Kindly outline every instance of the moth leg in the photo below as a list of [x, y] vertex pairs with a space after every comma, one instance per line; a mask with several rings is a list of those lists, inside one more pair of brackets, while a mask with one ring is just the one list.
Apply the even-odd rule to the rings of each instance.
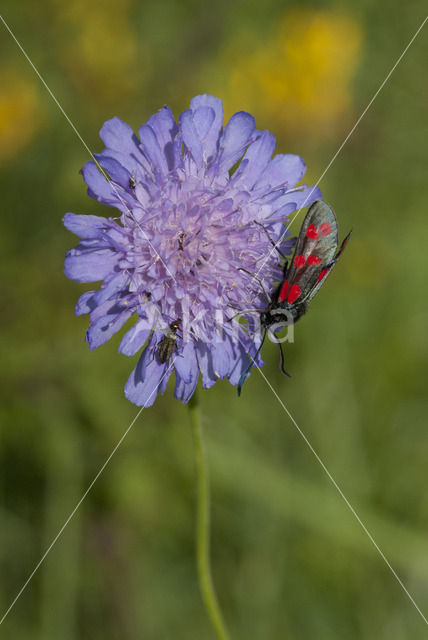
[[289, 264], [287, 260], [284, 264], [283, 269], [283, 278], [285, 279], [287, 278], [288, 268]]
[[273, 241], [264, 225], [263, 225], [254, 219], [254, 223], [261, 227], [263, 229], [272, 245], [277, 251], [281, 256], [283, 259], [288, 260], [288, 257], [283, 254], [276, 243]]
[[284, 365], [284, 357], [281, 343], [278, 343], [278, 345], [280, 353], [280, 370], [282, 374], [290, 378], [291, 378], [291, 375], [285, 370]]
[[238, 311], [231, 317], [227, 319], [227, 322], [229, 322], [233, 320], [236, 317], [240, 315], [242, 315], [246, 313], [255, 313], [255, 312], [259, 313], [263, 313], [267, 310], [265, 309], [244, 309], [239, 311]]
[[262, 288], [269, 303], [270, 304], [272, 303], [272, 299], [265, 286], [261, 279], [257, 276], [251, 273], [245, 269], [241, 267], [238, 267], [238, 270], [242, 271], [246, 273], [259, 283]]

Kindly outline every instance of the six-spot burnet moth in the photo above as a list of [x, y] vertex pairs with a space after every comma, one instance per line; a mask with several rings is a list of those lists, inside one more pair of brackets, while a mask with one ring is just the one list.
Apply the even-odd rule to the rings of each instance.
[[[260, 322], [264, 331], [261, 343], [255, 355], [239, 380], [238, 391], [238, 396], [253, 364], [263, 345], [267, 331], [275, 332], [278, 328], [298, 321], [306, 311], [309, 303], [324, 283], [343, 251], [349, 239], [351, 232], [344, 239], [338, 252], [338, 230], [336, 217], [330, 206], [323, 201], [319, 200], [312, 204], [307, 213], [300, 230], [293, 258], [290, 262], [285, 262], [282, 280], [272, 300], [261, 282], [269, 303], [266, 310], [254, 310], [260, 312]], [[283, 374], [289, 376], [283, 365], [283, 354], [281, 345], [278, 341], [280, 352], [280, 368]]]

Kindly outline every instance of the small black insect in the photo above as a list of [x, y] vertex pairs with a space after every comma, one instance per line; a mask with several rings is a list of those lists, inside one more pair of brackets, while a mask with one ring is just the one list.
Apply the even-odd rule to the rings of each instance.
[[[284, 264], [283, 278], [272, 300], [260, 280], [269, 302], [267, 309], [263, 310], [253, 310], [260, 312], [260, 319], [264, 332], [261, 344], [256, 354], [241, 377], [238, 386], [238, 395], [253, 363], [261, 349], [268, 330], [276, 325], [287, 325], [297, 322], [305, 313], [310, 302], [324, 283], [343, 251], [349, 239], [351, 232], [345, 237], [338, 251], [338, 229], [336, 217], [330, 206], [323, 201], [318, 200], [309, 208], [300, 230], [292, 262]], [[281, 344], [277, 343], [280, 350], [280, 368], [283, 374], [289, 376], [283, 365], [283, 356]]]
[[185, 239], [187, 234], [183, 231], [179, 234], [178, 239], [178, 244], [179, 250], [183, 251], [183, 243]]
[[130, 176], [129, 181], [129, 188], [134, 189], [135, 189], [137, 184], [135, 178], [132, 176]]
[[159, 359], [162, 364], [168, 361], [172, 355], [174, 351], [176, 343], [177, 337], [177, 332], [180, 328], [181, 320], [177, 319], [169, 325], [168, 331], [165, 335], [160, 341], [158, 345], [157, 352]]

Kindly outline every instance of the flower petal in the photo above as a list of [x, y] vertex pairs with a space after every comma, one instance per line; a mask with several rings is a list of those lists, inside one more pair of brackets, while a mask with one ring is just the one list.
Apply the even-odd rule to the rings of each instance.
[[296, 204], [293, 202], [289, 202], [277, 207], [272, 207], [272, 210], [267, 216], [264, 220], [266, 224], [278, 223], [283, 224], [286, 219], [296, 210]]
[[80, 215], [72, 213], [66, 213], [63, 218], [63, 222], [66, 228], [73, 233], [83, 239], [91, 239], [100, 238], [105, 230], [109, 227], [109, 220], [106, 218], [93, 215]]
[[227, 124], [220, 139], [219, 154], [219, 160], [218, 169], [220, 172], [229, 170], [242, 156], [246, 148], [250, 142], [256, 126], [255, 119], [248, 113], [242, 111], [233, 115]]
[[210, 349], [210, 345], [206, 344], [199, 340], [196, 346], [196, 351], [198, 363], [202, 374], [202, 378], [203, 388], [211, 388], [215, 383], [218, 379], [215, 373], [213, 368], [212, 357]]
[[118, 297], [122, 293], [128, 292], [129, 274], [125, 271], [120, 271], [117, 275], [115, 272], [109, 278], [105, 279], [100, 289], [96, 293], [94, 297], [94, 302], [96, 305], [100, 305], [114, 297]]
[[182, 350], [174, 359], [174, 367], [179, 376], [185, 383], [189, 383], [193, 380], [198, 378], [199, 371], [194, 342], [191, 340], [185, 343]]
[[208, 94], [204, 94], [194, 97], [190, 104], [191, 111], [195, 112], [202, 107], [209, 107], [214, 113], [214, 119], [210, 119], [210, 123], [209, 127], [206, 127], [204, 135], [201, 139], [203, 156], [205, 161], [208, 161], [217, 151], [220, 133], [222, 128], [224, 115], [222, 101]]
[[155, 175], [165, 175], [169, 170], [166, 157], [162, 151], [159, 143], [154, 131], [149, 125], [145, 124], [140, 127], [139, 132], [143, 152], [150, 163]]
[[89, 313], [95, 309], [96, 305], [94, 301], [94, 297], [96, 293], [95, 291], [88, 291], [83, 294], [79, 297], [78, 301], [75, 307], [75, 315], [80, 316]]
[[76, 248], [69, 251], [66, 255], [64, 271], [67, 277], [78, 282], [92, 282], [102, 280], [113, 270], [117, 263], [119, 258], [118, 254], [114, 251], [109, 249], [91, 250], [87, 251]]
[[210, 107], [206, 106], [202, 106], [192, 111], [193, 115], [193, 122], [198, 136], [202, 144], [209, 132], [214, 122], [215, 118], [215, 112]]
[[156, 113], [150, 117], [147, 123], [154, 131], [160, 147], [165, 157], [169, 172], [179, 164], [181, 141], [179, 144], [176, 138], [178, 131], [178, 127], [173, 115], [169, 107], [165, 106]]
[[119, 346], [118, 351], [128, 356], [135, 355], [144, 345], [150, 335], [152, 328], [152, 321], [143, 317], [129, 330], [125, 334], [122, 339]]
[[223, 379], [228, 375], [230, 367], [230, 357], [228, 351], [225, 344], [221, 342], [216, 342], [212, 347], [211, 354], [212, 352], [212, 364], [214, 373], [218, 378]]
[[248, 353], [252, 345], [254, 350], [254, 344], [248, 335], [242, 331], [240, 331], [238, 340], [231, 343], [232, 348], [235, 355], [235, 360], [231, 367], [229, 375], [229, 382], [233, 385], [238, 385], [240, 379], [243, 373], [250, 363], [250, 359]]
[[321, 190], [316, 186], [308, 187], [303, 184], [301, 188], [287, 192], [275, 201], [275, 206], [282, 207], [287, 204], [293, 204], [295, 209], [300, 209], [308, 206], [317, 200], [321, 198]]
[[154, 356], [154, 346], [155, 338], [153, 333], [149, 343], [143, 352], [134, 370], [131, 374], [125, 386], [125, 396], [132, 402], [138, 406], [150, 407], [154, 402], [160, 387], [164, 378], [169, 378], [173, 368], [167, 363], [161, 363]]
[[116, 117], [115, 117], [105, 122], [100, 131], [100, 136], [107, 147], [125, 154], [133, 154], [138, 153], [138, 146], [139, 142], [137, 137], [130, 126]]
[[176, 384], [175, 388], [174, 397], [181, 400], [183, 404], [187, 403], [189, 401], [195, 390], [198, 382], [198, 375], [192, 380], [188, 383], [183, 380], [176, 371]]
[[94, 349], [106, 343], [125, 323], [133, 313], [133, 309], [124, 309], [118, 310], [117, 305], [115, 303], [111, 310], [94, 322], [92, 322], [87, 332], [87, 339], [90, 349]]
[[99, 154], [94, 155], [100, 162], [100, 158], [104, 157], [113, 158], [123, 167], [128, 170], [130, 175], [138, 180], [145, 180], [147, 173], [151, 173], [150, 165], [139, 148], [133, 155], [127, 154], [109, 148], [104, 150]]
[[182, 133], [183, 141], [188, 151], [191, 155], [197, 167], [202, 167], [203, 161], [202, 144], [196, 127], [193, 118], [193, 113], [190, 109], [181, 114], [180, 121], [180, 128]]
[[[262, 173], [268, 165], [275, 149], [276, 141], [275, 136], [271, 134], [267, 131], [263, 131], [258, 139], [249, 146], [245, 154], [243, 161], [238, 169], [236, 173], [236, 183], [242, 184], [251, 189]], [[245, 159], [247, 162], [244, 164]]]
[[85, 181], [88, 186], [88, 195], [93, 198], [110, 206], [117, 206], [121, 203], [116, 192], [113, 186], [99, 170], [93, 161], [88, 161], [81, 170], [81, 172]]
[[272, 188], [282, 185], [286, 183], [289, 188], [294, 187], [303, 177], [306, 171], [306, 165], [300, 156], [292, 154], [278, 154], [271, 160], [255, 185], [256, 188], [264, 186], [269, 186]]
[[[126, 189], [129, 187], [129, 180], [132, 174], [125, 168], [115, 159], [104, 154], [98, 154], [94, 156], [96, 158], [100, 165], [108, 174], [113, 181]], [[125, 195], [121, 190], [120, 195]]]

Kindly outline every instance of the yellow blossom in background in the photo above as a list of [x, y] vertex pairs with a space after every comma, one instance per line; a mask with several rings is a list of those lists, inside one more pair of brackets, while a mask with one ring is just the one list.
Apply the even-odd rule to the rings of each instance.
[[352, 103], [352, 81], [360, 56], [362, 33], [360, 23], [350, 16], [329, 11], [305, 10], [294, 10], [285, 12], [269, 37], [257, 41], [257, 47], [249, 50], [246, 42], [245, 50], [238, 52], [232, 47], [226, 52], [228, 75], [225, 81], [224, 99], [230, 114], [243, 106], [251, 112], [257, 113], [259, 120], [268, 122], [272, 129], [283, 130], [287, 136], [308, 131], [318, 137], [328, 135], [346, 116]]
[[139, 91], [139, 83], [145, 74], [144, 69], [147, 64], [147, 56], [138, 51], [136, 37], [133, 27], [130, 0], [123, 0], [119, 2], [108, 0], [88, 2], [84, 0], [75, 0], [71, 3], [65, 3], [55, 0], [56, 19], [60, 22], [62, 38], [58, 45], [60, 52], [60, 59], [75, 87], [81, 91], [88, 99], [99, 103], [112, 102], [117, 103], [132, 96]]
[[0, 78], [0, 164], [4, 164], [19, 153], [33, 138], [41, 124], [41, 109], [36, 81], [28, 81], [22, 77], [22, 73], [10, 69], [1, 73]]

